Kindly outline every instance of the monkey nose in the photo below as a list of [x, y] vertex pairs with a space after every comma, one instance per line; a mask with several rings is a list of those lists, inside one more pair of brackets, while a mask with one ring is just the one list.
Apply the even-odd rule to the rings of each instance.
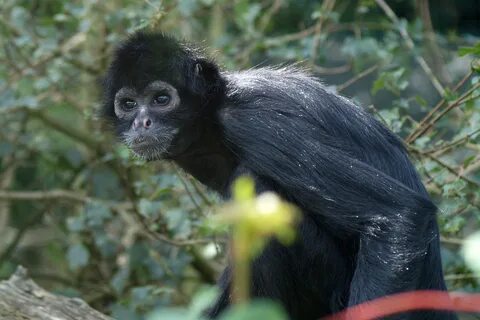
[[143, 126], [144, 128], [148, 128], [152, 125], [152, 121], [148, 118], [147, 118], [143, 120]]
[[138, 118], [134, 120], [133, 125], [134, 129], [138, 129], [138, 128], [142, 127], [146, 129], [150, 128], [151, 127], [153, 122], [152, 121], [150, 118], [146, 117], [144, 118]]

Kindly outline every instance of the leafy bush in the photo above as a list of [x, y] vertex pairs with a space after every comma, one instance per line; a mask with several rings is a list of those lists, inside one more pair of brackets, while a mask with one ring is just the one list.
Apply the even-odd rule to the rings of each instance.
[[[449, 288], [453, 290], [476, 291], [479, 287], [478, 276], [465, 264], [459, 250], [464, 238], [480, 227], [480, 90], [478, 30], [461, 17], [468, 14], [475, 1], [444, 1], [448, 5], [428, 5], [428, 1], [338, 0], [287, 0], [251, 1], [199, 0], [45, 1], [3, 0], [0, 9], [0, 276], [7, 277], [18, 263], [28, 267], [34, 278], [48, 288], [57, 292], [81, 297], [98, 309], [121, 319], [140, 319], [155, 309], [188, 305], [194, 295], [207, 284], [213, 284], [225, 260], [226, 228], [211, 225], [208, 218], [218, 203], [217, 197], [173, 165], [165, 162], [146, 163], [132, 157], [124, 147], [116, 143], [95, 114], [101, 99], [98, 83], [108, 64], [114, 45], [136, 29], [161, 30], [207, 46], [217, 61], [227, 69], [237, 69], [269, 64], [299, 62], [309, 68], [334, 90], [351, 98], [372, 112], [405, 140], [429, 191], [440, 208], [439, 218], [442, 234], [444, 264]], [[270, 308], [255, 307], [249, 311], [238, 309], [229, 319], [243, 319], [242, 312], [278, 312]], [[206, 299], [202, 295], [192, 308]]]

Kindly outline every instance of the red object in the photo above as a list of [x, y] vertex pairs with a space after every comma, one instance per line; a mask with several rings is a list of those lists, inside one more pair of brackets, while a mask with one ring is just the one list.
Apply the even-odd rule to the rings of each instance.
[[370, 320], [409, 311], [422, 310], [436, 310], [461, 312], [480, 313], [480, 294], [452, 293], [441, 291], [435, 291], [423, 290], [396, 294], [380, 298], [351, 307], [341, 312], [322, 318], [326, 320]]

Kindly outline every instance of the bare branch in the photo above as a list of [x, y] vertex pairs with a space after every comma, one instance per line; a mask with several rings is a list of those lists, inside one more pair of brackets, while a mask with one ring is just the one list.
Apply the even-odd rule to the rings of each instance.
[[423, 57], [415, 53], [415, 45], [412, 39], [405, 28], [401, 27], [400, 20], [387, 3], [383, 0], [375, 0], [378, 6], [382, 8], [385, 13], [394, 24], [397, 28], [400, 34], [404, 40], [408, 49], [410, 49], [414, 55], [414, 57], [417, 62], [423, 70], [435, 88], [442, 97], [445, 95], [445, 90], [442, 85], [433, 72]]
[[367, 76], [372, 73], [379, 68], [380, 64], [376, 64], [364, 70], [353, 77], [344, 83], [337, 86], [337, 91], [340, 92], [342, 91], [357, 81]]
[[9, 280], [0, 282], [0, 313], [2, 319], [47, 320], [109, 320], [111, 318], [96, 311], [91, 308], [83, 301], [77, 298], [69, 298], [52, 294], [41, 288], [28, 277], [25, 269], [19, 266], [14, 275], [11, 276]]
[[458, 98], [441, 111], [438, 108], [436, 113], [432, 114], [432, 119], [428, 121], [423, 123], [422, 125], [418, 127], [415, 134], [409, 138], [408, 136], [406, 142], [408, 144], [417, 139], [424, 134], [437, 122], [445, 115], [450, 111], [455, 108], [469, 101], [477, 98], [477, 96], [471, 97], [470, 96], [476, 89], [480, 88], [480, 83], [477, 83], [468, 90]]
[[314, 64], [315, 60], [316, 60], [318, 48], [320, 44], [320, 39], [324, 22], [328, 20], [328, 15], [333, 9], [335, 5], [336, 0], [326, 0], [322, 3], [321, 12], [321, 16], [319, 17], [317, 22], [315, 26], [314, 35], [311, 51], [310, 58], [311, 63]]
[[67, 200], [84, 203], [92, 201], [92, 198], [87, 197], [82, 195], [77, 192], [62, 190], [36, 191], [12, 191], [0, 190], [0, 199], [5, 200], [24, 200], [35, 201], [58, 200]]

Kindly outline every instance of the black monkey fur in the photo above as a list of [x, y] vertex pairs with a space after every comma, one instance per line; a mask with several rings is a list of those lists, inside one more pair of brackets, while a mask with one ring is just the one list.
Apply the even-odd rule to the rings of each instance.
[[[260, 68], [237, 72], [222, 71], [200, 51], [162, 34], [136, 33], [118, 48], [105, 78], [103, 114], [114, 126], [119, 136], [139, 155], [149, 160], [162, 159], [173, 160], [207, 186], [228, 198], [230, 185], [237, 176], [247, 174], [254, 178], [258, 192], [271, 190], [297, 205], [303, 212], [296, 243], [286, 248], [273, 240], [252, 265], [252, 296], [274, 299], [282, 304], [292, 319], [314, 319], [375, 298], [399, 292], [422, 289], [445, 290], [440, 255], [436, 210], [411, 162], [401, 141], [376, 119], [348, 100], [326, 89], [317, 79], [295, 67]], [[218, 283], [223, 291], [217, 302], [208, 312], [213, 319], [229, 305], [231, 274], [228, 266]], [[164, 109], [149, 100], [146, 87], [158, 80], [162, 89], [179, 96], [179, 102], [166, 93], [160, 102], [170, 101]], [[399, 315], [394, 319], [457, 319], [452, 313], [422, 311]], [[121, 107], [129, 104], [115, 95], [125, 86], [134, 97], [136, 109]], [[116, 111], [115, 103], [118, 99], [119, 108], [128, 111]]]

